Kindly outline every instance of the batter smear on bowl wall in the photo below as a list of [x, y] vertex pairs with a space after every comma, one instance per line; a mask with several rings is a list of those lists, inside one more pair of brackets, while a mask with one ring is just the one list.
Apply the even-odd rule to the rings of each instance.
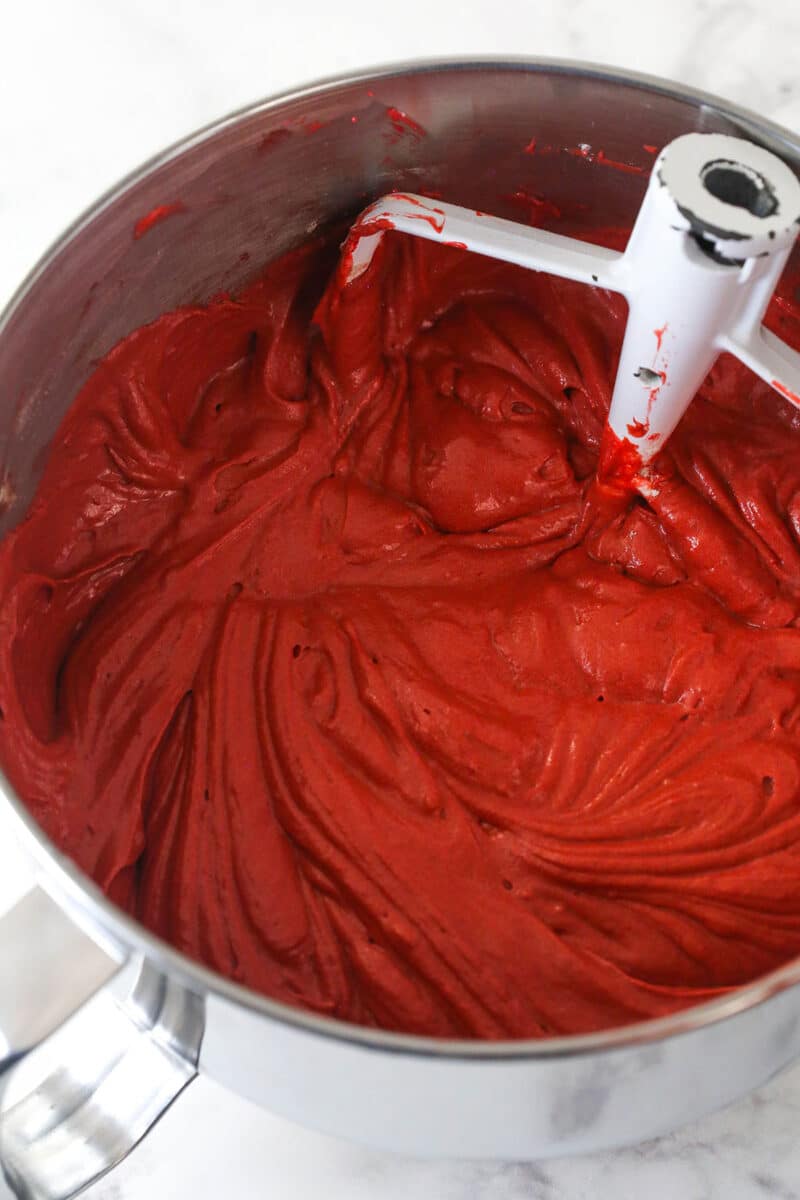
[[[800, 412], [730, 357], [720, 358], [659, 460], [660, 489], [648, 499], [597, 485], [598, 454], [627, 312], [617, 295], [388, 232], [369, 271], [332, 300], [337, 244], [322, 239], [278, 259], [241, 295], [170, 313], [127, 337], [100, 363], [67, 414], [28, 517], [0, 547], [0, 761], [45, 831], [122, 906], [170, 942], [226, 975], [285, 1002], [374, 1027], [438, 1036], [498, 1039], [591, 1031], [665, 1014], [738, 986], [800, 954]], [[800, 311], [786, 288], [773, 299], [766, 324], [800, 348]]]

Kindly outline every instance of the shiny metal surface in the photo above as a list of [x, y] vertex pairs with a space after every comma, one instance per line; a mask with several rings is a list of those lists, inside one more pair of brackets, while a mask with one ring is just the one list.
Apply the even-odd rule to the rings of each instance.
[[[0, 923], [0, 961], [3, 967], [0, 1005], [0, 1197], [14, 1195], [30, 1200], [65, 1200], [108, 1171], [128, 1153], [195, 1075], [203, 1024], [202, 1001], [135, 957], [125, 966], [85, 935], [40, 888], [34, 888]], [[23, 1058], [24, 1067], [12, 1075]]]
[[[235, 289], [253, 276], [264, 262], [318, 229], [349, 219], [372, 198], [393, 188], [440, 191], [444, 199], [514, 218], [514, 192], [544, 195], [568, 214], [573, 230], [630, 223], [642, 199], [647, 175], [622, 172], [572, 153], [527, 156], [522, 149], [535, 133], [540, 143], [569, 149], [588, 142], [616, 161], [645, 162], [644, 143], [659, 145], [692, 130], [742, 134], [778, 152], [797, 171], [800, 143], [794, 136], [714, 99], [669, 84], [572, 64], [517, 61], [399, 66], [318, 86], [248, 109], [176, 147], [123, 183], [65, 236], [21, 288], [0, 324], [0, 529], [8, 528], [24, 514], [57, 424], [97, 358], [127, 332], [175, 304], [200, 301], [223, 288]], [[41, 834], [5, 783], [0, 806], [61, 908], [119, 957], [137, 956], [173, 985], [196, 996], [205, 1021], [197, 1068], [257, 1102], [311, 1126], [372, 1144], [423, 1154], [527, 1158], [620, 1145], [654, 1136], [727, 1102], [760, 1083], [800, 1053], [800, 962], [717, 1001], [656, 1021], [589, 1036], [501, 1044], [450, 1042], [388, 1034], [313, 1016], [256, 995], [186, 959], [112, 906]], [[181, 201], [183, 210], [136, 238], [135, 223], [156, 206]], [[393, 136], [386, 106], [406, 111], [428, 131]], [[29, 1173], [36, 1173], [34, 1138], [27, 1147]], [[16, 995], [4, 971], [1, 989]]]

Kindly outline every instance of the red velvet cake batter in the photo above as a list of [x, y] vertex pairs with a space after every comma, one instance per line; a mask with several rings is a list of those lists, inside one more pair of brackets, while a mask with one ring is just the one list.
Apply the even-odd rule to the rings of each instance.
[[[337, 251], [320, 243], [285, 256], [242, 296], [168, 314], [125, 339], [97, 368], [63, 423], [30, 514], [0, 550], [0, 761], [44, 829], [122, 906], [183, 951], [274, 998], [359, 1023], [431, 1035], [506, 1038], [586, 1031], [668, 1013], [750, 980], [800, 953], [800, 413], [729, 358], [718, 363], [663, 456], [658, 497], [616, 496], [593, 483], [625, 313], [618, 296], [390, 234], [372, 269], [341, 296], [323, 295]], [[774, 302], [769, 323], [798, 347], [800, 319], [789, 301]]]

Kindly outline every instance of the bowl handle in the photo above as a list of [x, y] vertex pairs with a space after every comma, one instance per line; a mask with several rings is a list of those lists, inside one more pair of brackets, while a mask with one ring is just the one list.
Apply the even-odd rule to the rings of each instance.
[[[87, 936], [41, 888], [34, 886], [0, 922], [0, 1200], [12, 1195], [27, 1200], [68, 1200], [124, 1158], [195, 1075], [203, 1026], [203, 1001], [140, 957], [120, 961]], [[24, 1095], [3, 1105], [10, 1080], [14, 1073]]]

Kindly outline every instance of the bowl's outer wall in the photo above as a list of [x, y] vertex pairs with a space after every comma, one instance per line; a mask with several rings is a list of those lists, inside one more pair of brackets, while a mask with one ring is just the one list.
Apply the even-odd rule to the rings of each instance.
[[[97, 359], [127, 333], [175, 306], [201, 302], [221, 291], [236, 291], [278, 254], [393, 188], [435, 191], [447, 200], [520, 219], [514, 193], [536, 194], [562, 207], [573, 228], [631, 225], [643, 194], [654, 147], [690, 130], [742, 133], [775, 149], [797, 169], [798, 145], [756, 121], [672, 90], [552, 64], [439, 65], [385, 72], [260, 107], [230, 121], [140, 174], [81, 225], [34, 277], [0, 330], [0, 534], [24, 515], [62, 417]], [[796, 988], [688, 1033], [609, 1049], [526, 1057], [469, 1058], [368, 1045], [273, 1018], [220, 989], [206, 989], [197, 977], [207, 1010], [200, 1068], [247, 1097], [306, 1124], [344, 1136], [413, 1153], [520, 1158], [606, 1147], [654, 1136], [727, 1102], [773, 1074], [800, 1052], [800, 1004]], [[570, 152], [583, 143], [619, 162], [640, 164], [643, 173], [625, 172]], [[183, 206], [136, 238], [136, 223], [159, 205]], [[424, 137], [387, 109], [406, 113], [426, 131]]]

